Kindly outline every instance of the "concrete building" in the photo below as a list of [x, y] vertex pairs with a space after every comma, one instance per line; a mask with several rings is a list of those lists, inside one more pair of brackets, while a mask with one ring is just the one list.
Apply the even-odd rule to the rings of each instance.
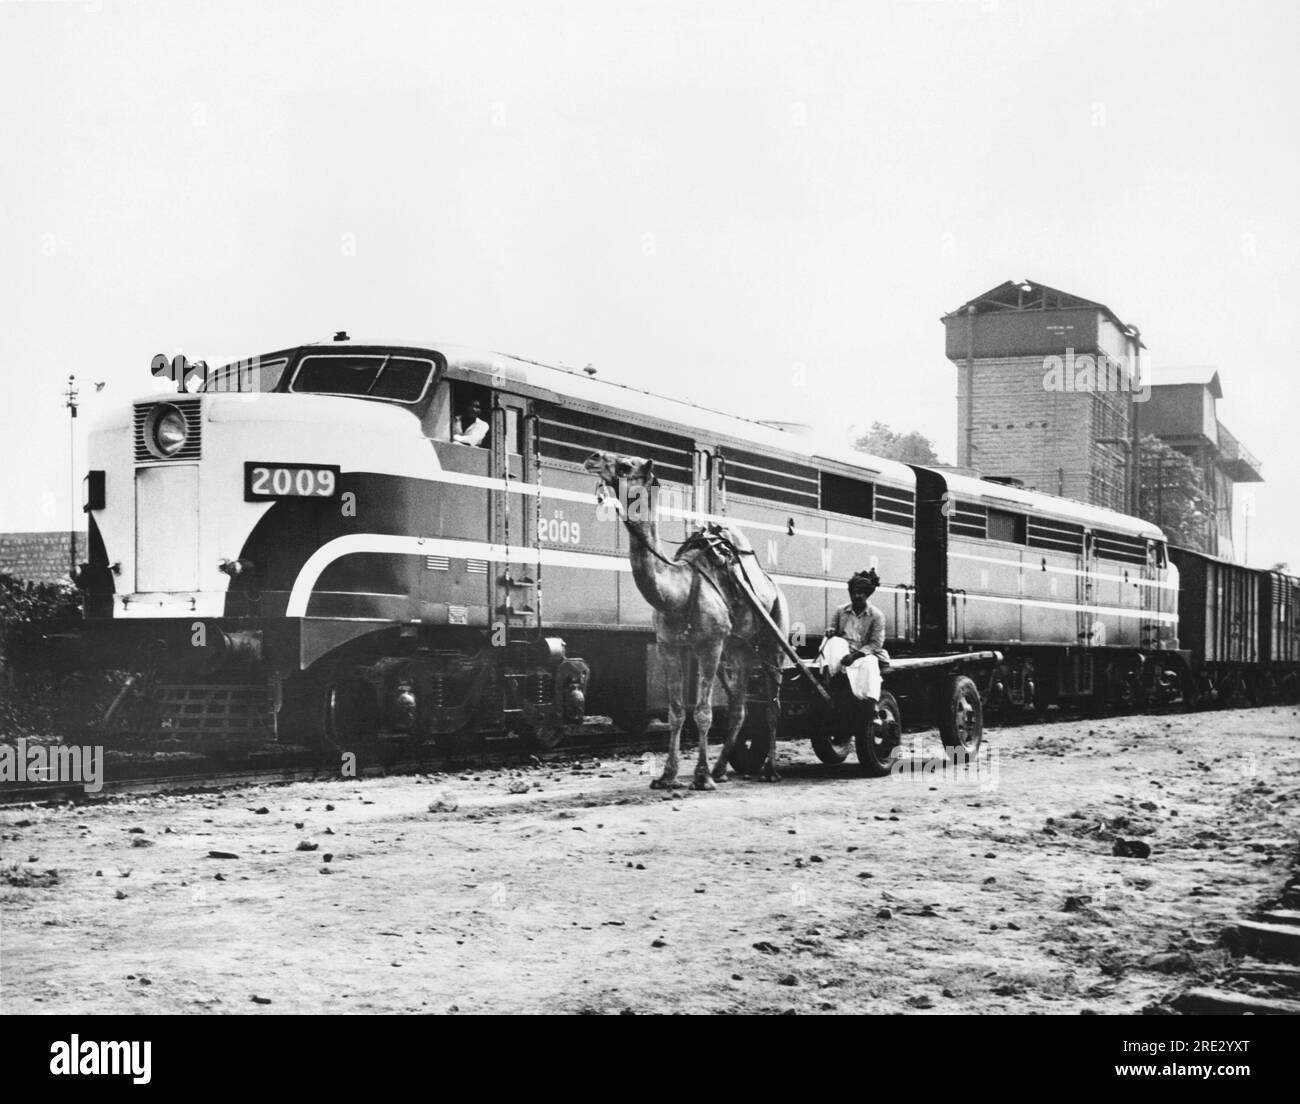
[[[1218, 373], [1213, 367], [1162, 369], [1151, 389], [1151, 397], [1139, 415], [1142, 434], [1153, 434], [1188, 457], [1201, 473], [1207, 502], [1205, 525], [1206, 551], [1231, 559], [1236, 554], [1232, 530], [1234, 483], [1262, 482], [1261, 464], [1218, 420], [1216, 402], [1224, 396]], [[1160, 518], [1149, 518], [1153, 523], [1160, 524]]]
[[1137, 358], [1144, 347], [1137, 328], [1126, 324], [1106, 305], [1030, 281], [1009, 281], [973, 299], [943, 317], [946, 333], [946, 356], [958, 367], [958, 464], [990, 476], [1011, 477], [1034, 489], [1124, 511], [1132, 500], [1129, 454], [1132, 434], [1131, 408]]

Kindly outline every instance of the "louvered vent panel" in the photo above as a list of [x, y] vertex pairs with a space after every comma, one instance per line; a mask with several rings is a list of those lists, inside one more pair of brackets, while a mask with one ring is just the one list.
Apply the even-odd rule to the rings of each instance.
[[[202, 420], [201, 399], [195, 398], [178, 398], [138, 403], [134, 407], [134, 454], [136, 462], [167, 462], [200, 459], [202, 454]], [[177, 453], [165, 458], [156, 457], [146, 442], [146, 427], [150, 413], [159, 405], [170, 405], [178, 409], [185, 418], [187, 426], [187, 437], [185, 443]]]

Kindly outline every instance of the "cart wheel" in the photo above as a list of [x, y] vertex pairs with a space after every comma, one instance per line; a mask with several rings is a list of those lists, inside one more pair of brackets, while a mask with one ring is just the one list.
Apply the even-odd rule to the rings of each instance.
[[766, 713], [765, 709], [747, 709], [745, 720], [739, 733], [729, 761], [734, 770], [741, 774], [748, 775], [758, 774], [761, 770], [766, 754], [766, 743], [768, 736]]
[[812, 730], [810, 738], [813, 750], [821, 762], [830, 765], [837, 765], [844, 762], [854, 744], [854, 725], [845, 724], [837, 718], [831, 717], [826, 725], [818, 725]]
[[867, 718], [865, 708], [855, 698], [852, 704], [858, 708], [858, 716], [853, 726], [856, 755], [863, 772], [870, 777], [883, 777], [889, 775], [901, 742], [902, 724], [900, 707], [892, 694], [886, 691], [882, 693], [876, 708], [874, 718]]
[[942, 742], [951, 752], [960, 751], [973, 757], [981, 744], [983, 727], [982, 706], [978, 690], [975, 684], [969, 677], [958, 675], [948, 681], [938, 727]]

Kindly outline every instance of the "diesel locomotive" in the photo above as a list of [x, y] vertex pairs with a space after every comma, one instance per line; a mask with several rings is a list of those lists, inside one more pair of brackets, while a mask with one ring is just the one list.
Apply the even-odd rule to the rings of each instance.
[[[1196, 655], [1179, 636], [1180, 586], [1204, 581], [1147, 521], [945, 470], [902, 464], [559, 367], [437, 343], [357, 342], [340, 333], [331, 341], [297, 346], [218, 369], [195, 391], [148, 395], [93, 427], [85, 487], [89, 556], [80, 569], [90, 645], [135, 674], [106, 719], [108, 728], [211, 750], [264, 740], [356, 748], [391, 739], [462, 750], [506, 734], [545, 749], [600, 716], [635, 734], [663, 707], [648, 606], [633, 583], [624, 528], [582, 464], [596, 451], [654, 459], [658, 482], [652, 503], [665, 544], [681, 543], [700, 523], [720, 519], [744, 532], [790, 602], [793, 645], [810, 657], [851, 573], [874, 567], [883, 582], [874, 600], [887, 615], [895, 697], [949, 735], [984, 712], [1099, 698], [1124, 704], [1183, 700], [1250, 683], [1242, 660]], [[1269, 620], [1267, 688], [1293, 687], [1300, 635], [1300, 583], [1276, 573], [1256, 586], [1255, 617]], [[474, 446], [455, 441], [458, 414], [476, 402], [489, 429]], [[795, 679], [784, 699], [789, 732], [806, 727], [809, 711]]]

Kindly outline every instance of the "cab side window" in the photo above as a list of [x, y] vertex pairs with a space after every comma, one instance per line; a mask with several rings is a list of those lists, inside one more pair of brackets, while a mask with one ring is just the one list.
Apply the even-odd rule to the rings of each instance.
[[422, 428], [425, 436], [436, 442], [457, 444], [468, 447], [491, 448], [491, 417], [492, 397], [489, 388], [458, 381], [449, 381], [440, 384], [422, 420]]
[[422, 420], [422, 429], [425, 436], [435, 441], [449, 441], [451, 434], [451, 384], [443, 381], [437, 388], [430, 404]]
[[491, 448], [491, 437], [492, 397], [489, 388], [467, 383], [458, 383], [453, 385], [451, 397], [451, 417], [449, 439], [454, 443], [469, 447]]
[[522, 413], [518, 400], [506, 395], [495, 395], [490, 388], [468, 382], [451, 380], [440, 383], [422, 420], [423, 435], [436, 442], [490, 450], [494, 444], [494, 427], [502, 429], [507, 453], [516, 456], [522, 454], [524, 430]]

